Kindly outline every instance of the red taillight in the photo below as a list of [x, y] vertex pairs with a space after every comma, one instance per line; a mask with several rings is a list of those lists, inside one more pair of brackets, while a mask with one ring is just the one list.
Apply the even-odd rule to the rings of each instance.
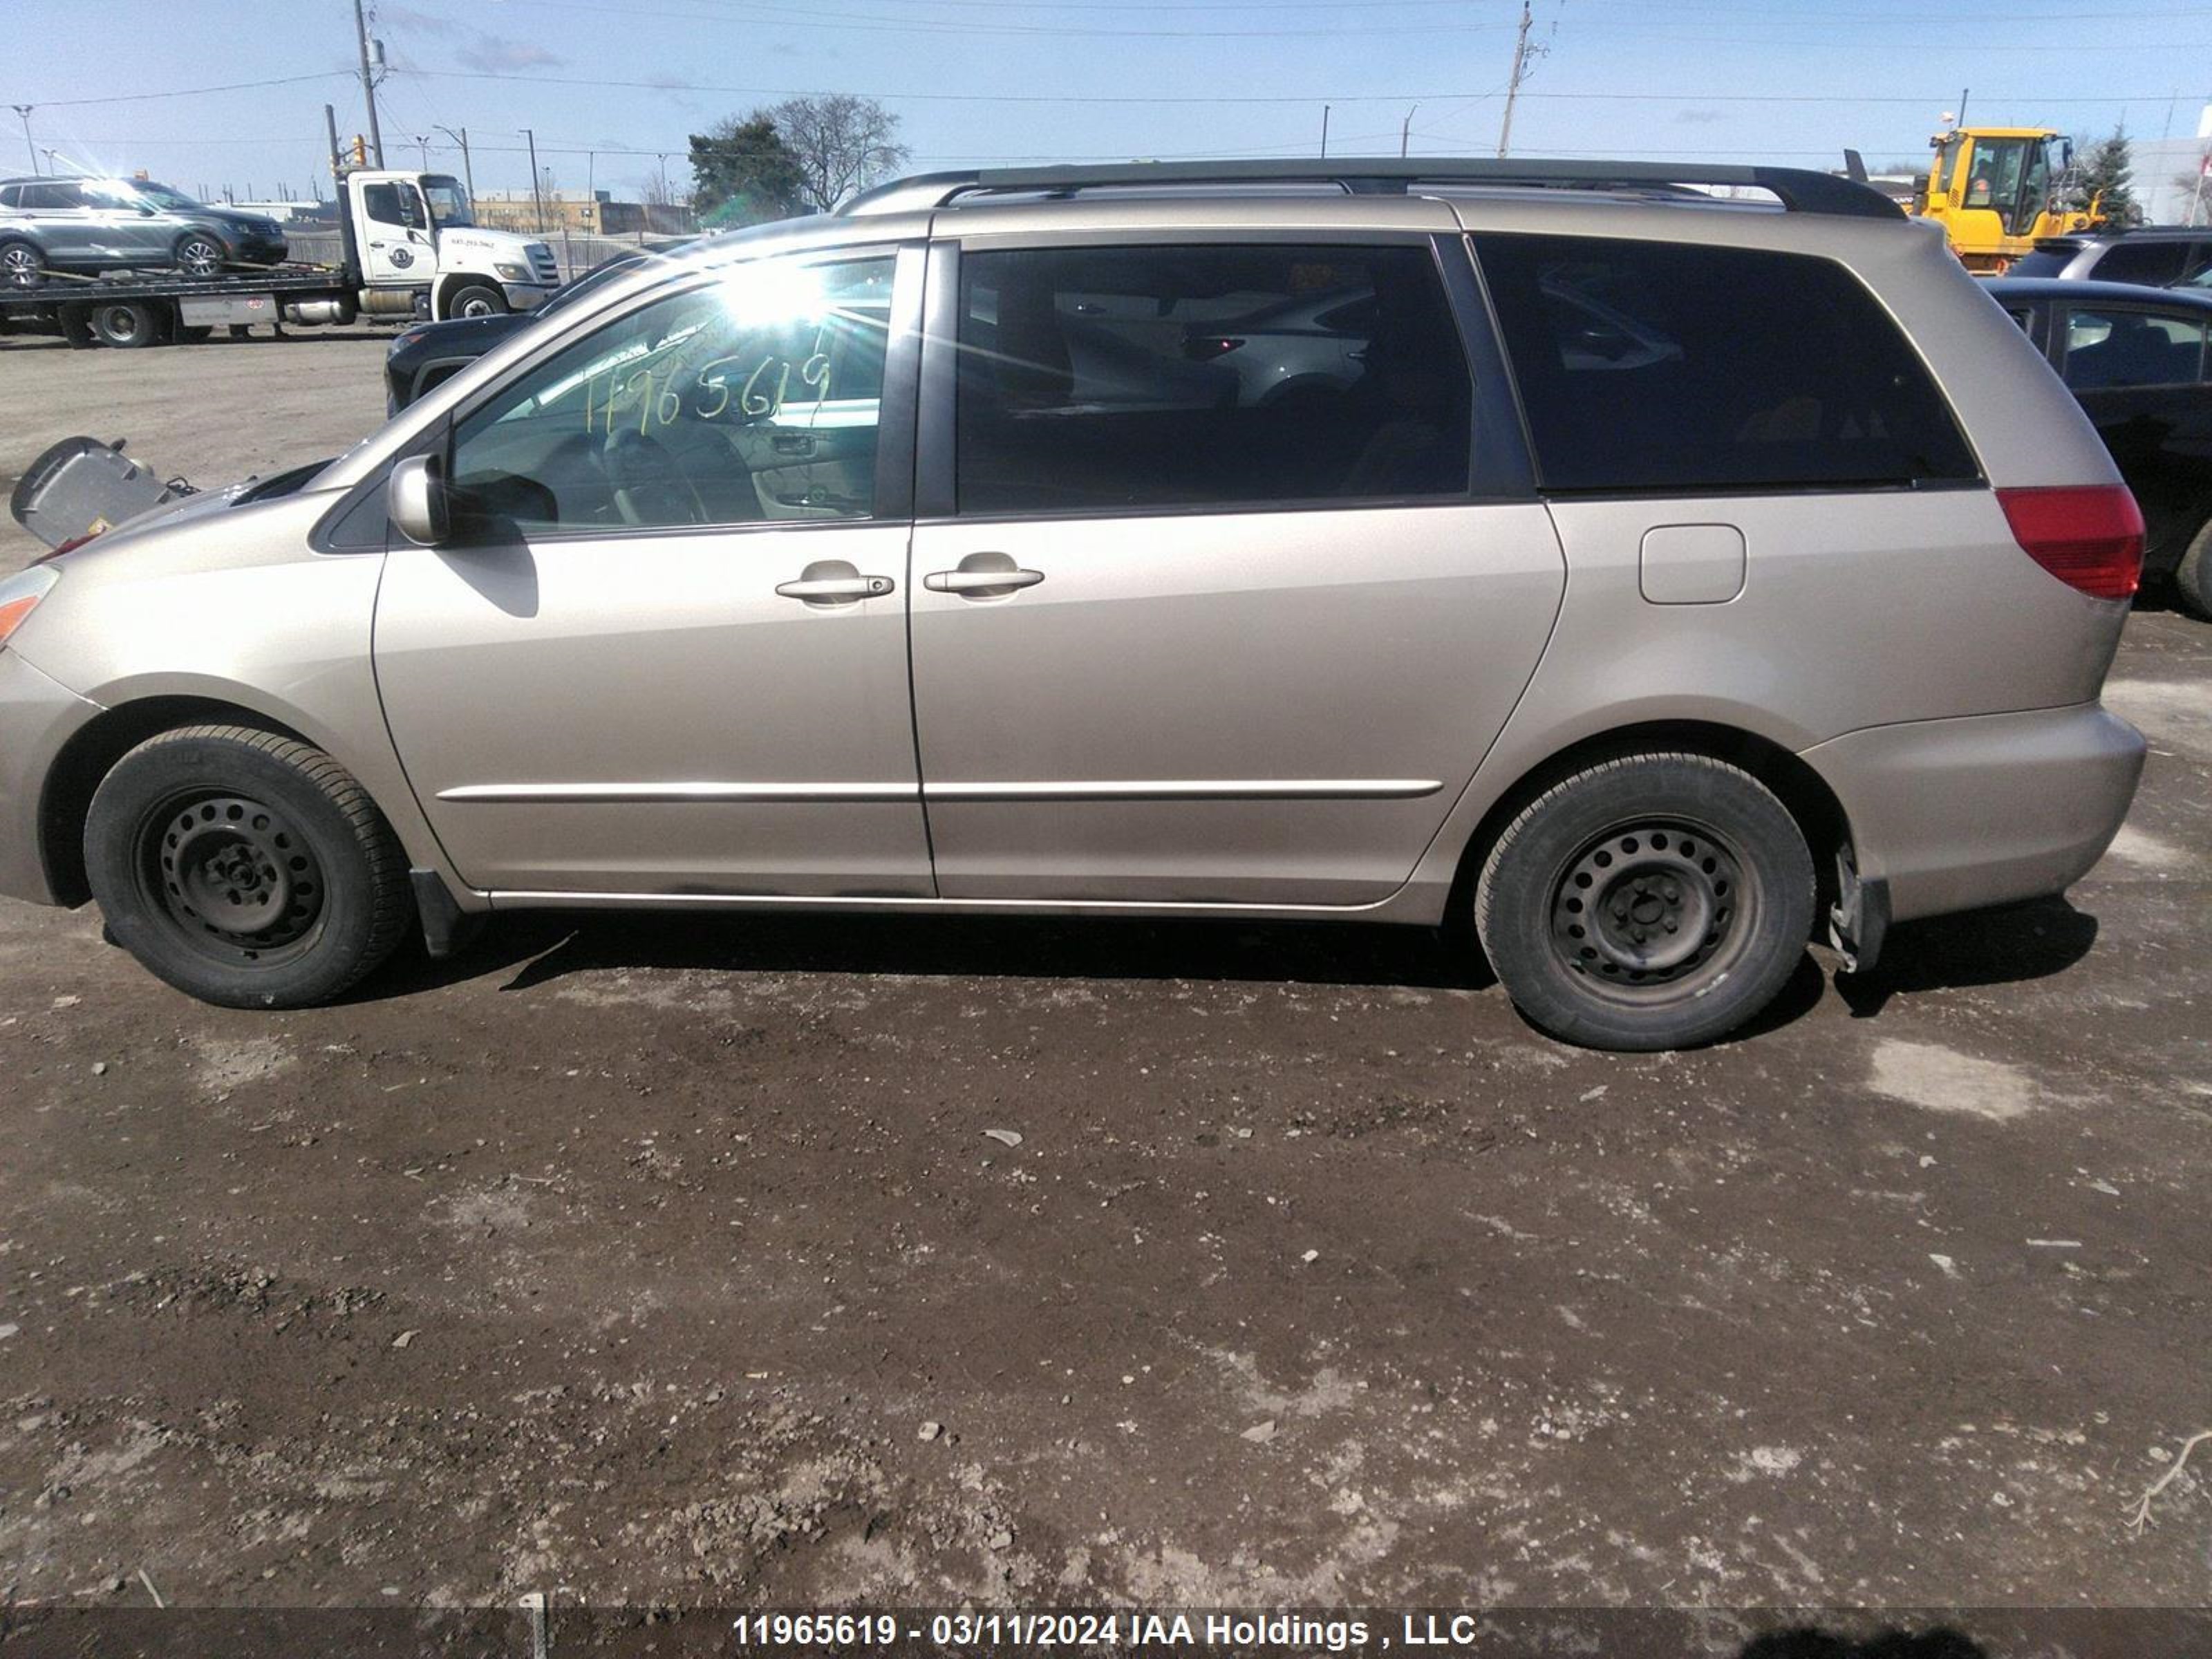
[[2082, 592], [2100, 599], [2126, 599], [2138, 590], [2145, 525], [2134, 497], [2125, 486], [2008, 489], [1996, 492], [2018, 545], [2051, 574]]
[[1195, 362], [1205, 362], [1212, 360], [1243, 346], [1246, 342], [1237, 337], [1188, 337], [1183, 346], [1183, 353], [1187, 359]]

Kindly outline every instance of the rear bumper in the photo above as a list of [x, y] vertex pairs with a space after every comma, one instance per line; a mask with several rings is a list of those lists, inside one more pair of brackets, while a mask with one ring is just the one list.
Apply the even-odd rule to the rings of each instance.
[[57, 902], [42, 857], [40, 811], [44, 784], [64, 744], [100, 711], [100, 706], [74, 694], [28, 664], [16, 650], [0, 650], [0, 895], [45, 905]]
[[2094, 702], [2062, 708], [1881, 726], [1846, 734], [1802, 752], [1836, 793], [1850, 820], [1860, 872], [1887, 885], [1893, 920], [1903, 921], [2060, 892], [2099, 860], [2124, 819], [2140, 777], [2147, 746], [2140, 732]]

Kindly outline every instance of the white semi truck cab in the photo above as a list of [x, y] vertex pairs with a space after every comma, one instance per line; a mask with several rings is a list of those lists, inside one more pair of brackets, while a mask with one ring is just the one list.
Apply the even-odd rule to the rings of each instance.
[[[441, 319], [533, 309], [559, 287], [559, 271], [551, 248], [541, 240], [476, 226], [469, 193], [449, 174], [356, 168], [340, 179], [341, 210], [349, 266], [359, 275], [359, 310], [373, 315], [418, 314]], [[301, 321], [325, 320], [303, 315]]]

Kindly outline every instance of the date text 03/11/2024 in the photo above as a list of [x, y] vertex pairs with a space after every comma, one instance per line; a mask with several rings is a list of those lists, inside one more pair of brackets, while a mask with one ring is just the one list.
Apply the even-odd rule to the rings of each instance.
[[913, 1613], [750, 1613], [735, 1620], [732, 1628], [739, 1646], [779, 1647], [816, 1644], [892, 1646], [903, 1640], [955, 1650], [972, 1646], [1225, 1648], [1249, 1650], [1275, 1647], [1339, 1653], [1395, 1646], [1416, 1650], [1469, 1645], [1477, 1638], [1480, 1620], [1471, 1613], [1402, 1614], [1397, 1639], [1363, 1618], [1288, 1614], [994, 1611]]

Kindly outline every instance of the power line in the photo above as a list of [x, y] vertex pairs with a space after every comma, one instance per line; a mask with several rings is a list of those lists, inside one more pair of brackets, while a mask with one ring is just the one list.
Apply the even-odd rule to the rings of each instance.
[[[1098, 94], [877, 91], [850, 94], [890, 102], [976, 104], [1145, 106], [1161, 105], [1243, 106], [1464, 100], [1469, 96], [1462, 90], [1354, 94], [1323, 92], [1304, 94]], [[1696, 94], [1630, 92], [1521, 92], [1523, 100], [1640, 101], [1683, 105], [1729, 103], [1914, 106], [1942, 109], [1957, 98], [1955, 89], [1918, 95], [1836, 94]], [[615, 88], [663, 92], [712, 93], [763, 98], [829, 96], [823, 88], [544, 76], [500, 72], [394, 69], [394, 73], [436, 79], [479, 80], [550, 86]], [[2169, 88], [2153, 94], [2062, 97], [1995, 93], [1981, 95], [1999, 101], [2033, 101], [2039, 106], [2107, 106], [2122, 103], [2167, 101], [2172, 94]]]
[[355, 79], [353, 70], [331, 70], [302, 75], [198, 88], [179, 88], [164, 91], [65, 100], [40, 100], [33, 106], [38, 108], [58, 108], [145, 101], [302, 83], [334, 78]]
[[[1355, 26], [1330, 28], [1232, 30], [1201, 29], [1115, 29], [924, 20], [908, 21], [893, 15], [861, 12], [825, 12], [817, 9], [777, 7], [767, 0], [744, 0], [745, 11], [724, 13], [664, 10], [580, 3], [579, 0], [503, 0], [503, 5], [633, 18], [647, 17], [695, 22], [782, 26], [853, 32], [1009, 36], [1038, 38], [1212, 39], [1335, 38], [1391, 34], [1472, 33], [1510, 27], [1507, 25], [1446, 23], [1391, 27]], [[824, 22], [824, 17], [850, 20]]]

